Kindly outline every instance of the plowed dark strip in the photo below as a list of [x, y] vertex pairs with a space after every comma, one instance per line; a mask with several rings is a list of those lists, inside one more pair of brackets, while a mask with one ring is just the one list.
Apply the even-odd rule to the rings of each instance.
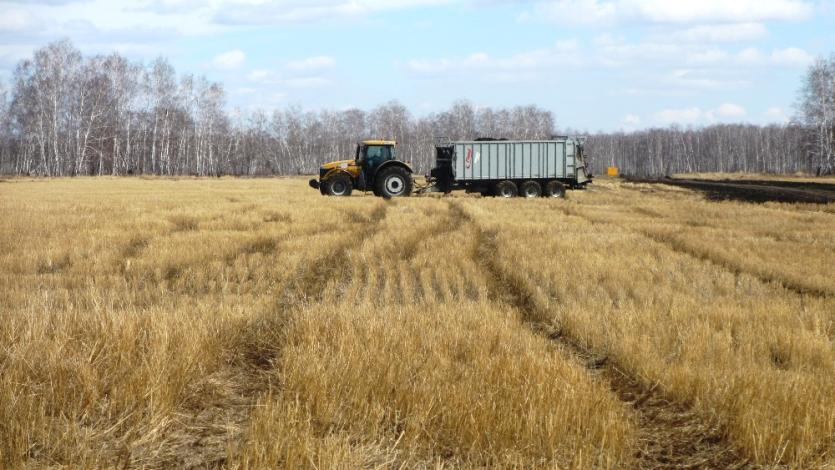
[[[835, 193], [835, 184], [831, 183], [804, 181], [767, 180], [755, 180], [739, 179], [735, 180], [729, 179], [723, 179], [718, 182], [746, 185], [760, 185], [801, 189], [816, 191], [826, 191]], [[696, 180], [700, 182], [704, 180]]]
[[[657, 384], [649, 384], [630, 374], [613, 359], [590, 350], [571, 337], [571, 333], [552, 326], [553, 316], [536, 301], [534, 293], [526, 288], [526, 282], [517, 275], [504, 269], [497, 260], [500, 248], [496, 242], [495, 234], [483, 231], [475, 221], [470, 220], [478, 234], [473, 255], [476, 262], [484, 271], [492, 285], [488, 289], [495, 300], [505, 302], [518, 310], [527, 324], [535, 331], [548, 337], [581, 361], [589, 371], [606, 381], [613, 392], [624, 402], [633, 408], [638, 417], [640, 433], [635, 465], [639, 468], [667, 469], [672, 468], [741, 468], [749, 466], [733, 449], [724, 438], [723, 430], [717, 423], [703, 416], [691, 407], [667, 398]], [[457, 208], [458, 212], [469, 218], [461, 208]]]
[[748, 181], [718, 181], [675, 179], [666, 178], [660, 179], [647, 179], [631, 178], [627, 181], [641, 183], [658, 183], [694, 189], [703, 192], [708, 199], [719, 200], [737, 200], [760, 203], [770, 201], [794, 203], [807, 203], [824, 204], [835, 202], [835, 192], [829, 187], [832, 185], [820, 185], [808, 184], [795, 186], [784, 182]]

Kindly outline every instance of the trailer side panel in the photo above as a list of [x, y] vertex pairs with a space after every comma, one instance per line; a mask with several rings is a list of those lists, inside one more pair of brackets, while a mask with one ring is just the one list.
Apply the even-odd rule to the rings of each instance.
[[469, 181], [545, 179], [576, 179], [576, 142], [571, 139], [558, 140], [526, 141], [476, 141], [454, 142], [453, 173], [455, 180], [461, 182]]

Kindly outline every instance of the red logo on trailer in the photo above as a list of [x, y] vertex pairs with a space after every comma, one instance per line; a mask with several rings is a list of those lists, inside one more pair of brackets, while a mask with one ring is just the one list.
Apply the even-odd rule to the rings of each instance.
[[465, 168], [470, 169], [472, 165], [473, 148], [469, 148], [466, 155], [465, 160]]

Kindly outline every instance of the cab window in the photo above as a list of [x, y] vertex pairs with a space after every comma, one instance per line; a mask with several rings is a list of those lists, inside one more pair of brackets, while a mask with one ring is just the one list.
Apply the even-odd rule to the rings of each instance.
[[392, 158], [390, 146], [376, 145], [370, 145], [366, 147], [365, 154], [365, 160], [368, 164], [372, 166], [391, 159]]

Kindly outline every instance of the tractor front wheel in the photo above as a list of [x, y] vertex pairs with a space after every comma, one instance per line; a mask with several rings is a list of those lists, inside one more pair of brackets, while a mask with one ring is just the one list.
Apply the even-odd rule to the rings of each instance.
[[407, 196], [411, 195], [413, 183], [411, 174], [406, 169], [399, 167], [386, 168], [376, 175], [375, 188], [375, 193], [385, 198]]
[[324, 193], [333, 196], [350, 196], [353, 190], [351, 179], [346, 175], [340, 174], [332, 177], [324, 183]]

